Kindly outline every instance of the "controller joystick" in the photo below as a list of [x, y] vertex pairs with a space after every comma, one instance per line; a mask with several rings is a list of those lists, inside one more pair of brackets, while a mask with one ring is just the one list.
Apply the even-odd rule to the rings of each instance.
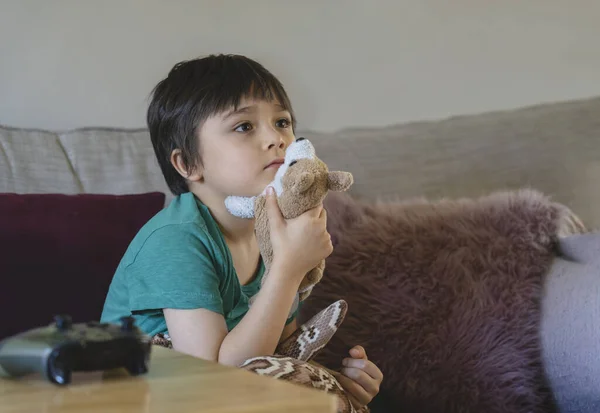
[[69, 330], [72, 326], [72, 320], [70, 316], [68, 315], [56, 315], [54, 318], [54, 323], [56, 327], [59, 331], [64, 331]]

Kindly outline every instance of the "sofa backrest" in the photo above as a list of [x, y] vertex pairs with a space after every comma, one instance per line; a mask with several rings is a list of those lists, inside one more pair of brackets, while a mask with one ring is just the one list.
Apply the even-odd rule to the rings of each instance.
[[474, 197], [497, 190], [529, 187], [537, 189], [572, 208], [589, 227], [600, 228], [600, 98], [586, 100], [542, 105], [514, 110], [455, 117], [439, 121], [419, 122], [382, 128], [355, 129], [329, 134], [310, 134], [319, 155], [327, 162], [330, 169], [342, 169], [352, 171], [355, 178], [354, 193], [369, 197], [403, 198], [425, 196], [430, 198], [449, 197]]
[[85, 193], [108, 194], [132, 194], [156, 191], [168, 193], [168, 189], [159, 170], [147, 130], [143, 129], [130, 130], [101, 128], [91, 128], [60, 132], [0, 127], [0, 192], [33, 193], [55, 193], [70, 194]]
[[[351, 193], [373, 198], [426, 196], [430, 198], [476, 196], [496, 190], [532, 187], [540, 190], [570, 207], [591, 227], [600, 227], [600, 98], [542, 105], [514, 110], [455, 117], [438, 121], [416, 122], [385, 127], [342, 130], [334, 133], [300, 131], [296, 134], [311, 139], [315, 145], [319, 156], [333, 169], [351, 170], [356, 180]], [[0, 192], [35, 193], [95, 193], [126, 194], [159, 191], [167, 193], [167, 203], [171, 198], [155, 159], [147, 129], [132, 130], [93, 128], [56, 132], [0, 127]]]

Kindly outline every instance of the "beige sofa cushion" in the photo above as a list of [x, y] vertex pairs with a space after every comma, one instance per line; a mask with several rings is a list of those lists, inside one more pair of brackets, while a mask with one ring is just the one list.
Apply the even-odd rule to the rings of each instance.
[[0, 192], [33, 193], [61, 193], [134, 194], [155, 191], [159, 191], [167, 194], [167, 202], [172, 198], [155, 158], [148, 131], [144, 129], [130, 130], [97, 128], [81, 129], [64, 132], [52, 132], [0, 127]]
[[319, 155], [331, 168], [352, 171], [355, 178], [352, 193], [369, 197], [412, 197], [416, 196], [441, 197], [477, 196], [499, 189], [512, 189], [530, 186], [540, 190], [572, 208], [589, 226], [600, 227], [600, 98], [573, 102], [546, 105], [516, 110], [458, 117], [434, 122], [422, 122], [379, 128], [346, 130], [333, 134], [305, 133], [306, 137], [312, 139]]
[[159, 169], [150, 140], [149, 132], [145, 129], [130, 130], [96, 129], [83, 129], [60, 134], [60, 141], [67, 155], [73, 170], [81, 185], [82, 192], [89, 193], [108, 193], [129, 194], [153, 191], [160, 191], [170, 196], [170, 192]]
[[56, 192], [70, 194], [81, 192], [81, 187], [76, 176], [73, 171], [57, 134], [43, 131], [6, 128], [0, 128], [0, 192], [33, 193], [51, 193]]

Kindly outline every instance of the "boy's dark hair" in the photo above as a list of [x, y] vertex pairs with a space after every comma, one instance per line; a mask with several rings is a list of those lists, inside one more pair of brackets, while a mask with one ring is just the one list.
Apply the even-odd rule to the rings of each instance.
[[152, 97], [147, 113], [147, 123], [156, 156], [167, 184], [174, 195], [190, 192], [186, 180], [176, 171], [170, 160], [173, 150], [180, 149], [185, 167], [191, 171], [200, 160], [197, 142], [197, 130], [208, 117], [231, 108], [237, 108], [242, 98], [247, 97], [258, 99], [276, 99], [292, 116], [292, 128], [295, 123], [294, 116], [289, 98], [279, 80], [259, 63], [246, 57], [237, 55], [211, 55], [206, 57], [178, 63], [172, 68], [167, 77], [157, 84], [152, 93]]

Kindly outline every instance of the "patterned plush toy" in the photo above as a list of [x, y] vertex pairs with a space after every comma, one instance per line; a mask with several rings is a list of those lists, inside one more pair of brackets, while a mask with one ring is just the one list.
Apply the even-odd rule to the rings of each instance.
[[338, 413], [368, 413], [370, 408], [364, 407], [357, 412], [333, 373], [320, 366], [309, 363], [329, 341], [335, 333], [342, 322], [347, 310], [347, 302], [339, 300], [320, 312], [301, 326], [287, 339], [278, 346], [274, 355], [257, 357], [247, 360], [240, 367], [260, 375], [284, 380], [310, 388], [320, 390], [333, 395], [337, 398]]
[[[285, 219], [292, 219], [321, 204], [329, 191], [345, 191], [353, 184], [353, 177], [349, 172], [335, 171], [329, 171], [325, 163], [316, 157], [315, 150], [310, 141], [304, 138], [299, 138], [287, 148], [284, 163], [278, 170], [274, 179], [270, 186], [274, 187], [281, 212]], [[258, 242], [265, 268], [263, 283], [268, 275], [273, 258], [273, 252], [270, 237], [268, 217], [266, 207], [266, 188], [261, 195], [253, 197], [244, 197], [230, 196], [225, 201], [226, 207], [232, 215], [245, 218], [255, 218], [255, 229]], [[306, 274], [299, 288], [299, 301], [306, 299], [310, 294], [313, 288], [321, 279], [325, 265], [325, 259], [313, 269]]]
[[[301, 326], [287, 339], [278, 345], [274, 355], [254, 357], [245, 361], [238, 367], [257, 374], [291, 382], [295, 384], [329, 393], [337, 398], [337, 413], [369, 413], [368, 407], [356, 410], [345, 392], [332, 372], [310, 362], [329, 341], [335, 333], [342, 322], [347, 311], [347, 302], [339, 300], [320, 312]], [[172, 343], [168, 334], [158, 334], [152, 338], [152, 344], [172, 348]]]

